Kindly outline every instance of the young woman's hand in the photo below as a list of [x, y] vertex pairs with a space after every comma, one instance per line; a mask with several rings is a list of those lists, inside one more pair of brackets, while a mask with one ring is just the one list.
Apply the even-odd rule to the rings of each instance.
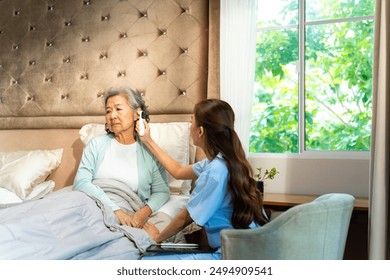
[[155, 241], [160, 233], [156, 226], [150, 222], [148, 222], [144, 224], [143, 228], [148, 234], [153, 241]]
[[144, 123], [144, 134], [141, 136], [139, 133], [139, 127], [140, 123], [138, 120], [136, 126], [136, 130], [138, 134], [138, 135], [142, 142], [146, 143], [145, 144], [151, 141], [152, 139], [150, 133], [150, 129], [149, 125], [145, 120]]

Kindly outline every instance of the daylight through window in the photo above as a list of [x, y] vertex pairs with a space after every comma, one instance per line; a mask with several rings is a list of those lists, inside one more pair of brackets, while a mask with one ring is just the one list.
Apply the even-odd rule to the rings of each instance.
[[370, 150], [371, 121], [373, 43], [374, 13], [374, 0], [292, 0], [258, 0], [258, 11], [255, 82], [253, 100], [249, 150], [254, 153], [300, 153], [304, 151], [365, 151]]

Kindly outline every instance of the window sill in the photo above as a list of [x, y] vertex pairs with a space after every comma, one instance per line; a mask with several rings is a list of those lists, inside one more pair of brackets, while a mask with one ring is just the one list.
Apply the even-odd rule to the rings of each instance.
[[340, 152], [332, 151], [306, 151], [304, 152], [295, 154], [289, 153], [284, 154], [282, 153], [249, 153], [248, 156], [250, 158], [266, 158], [270, 159], [274, 158], [287, 159], [342, 159], [365, 160], [370, 160], [370, 151], [338, 151]]

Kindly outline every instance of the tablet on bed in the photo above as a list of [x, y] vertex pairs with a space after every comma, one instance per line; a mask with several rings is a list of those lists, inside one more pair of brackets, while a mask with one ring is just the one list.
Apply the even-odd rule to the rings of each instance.
[[198, 244], [192, 243], [162, 243], [160, 244], [153, 244], [147, 248], [147, 252], [150, 253], [212, 253], [216, 251], [217, 250], [208, 246], [199, 246]]

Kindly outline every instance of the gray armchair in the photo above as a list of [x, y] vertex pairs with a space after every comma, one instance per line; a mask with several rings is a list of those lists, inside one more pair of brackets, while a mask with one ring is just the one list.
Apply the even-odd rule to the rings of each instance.
[[231, 229], [221, 231], [222, 253], [222, 259], [237, 260], [320, 260], [335, 260], [343, 258], [344, 251], [351, 217], [354, 205], [354, 197], [348, 194], [334, 193], [323, 195], [311, 202], [295, 206], [289, 209], [276, 217], [262, 227], [254, 229]]

